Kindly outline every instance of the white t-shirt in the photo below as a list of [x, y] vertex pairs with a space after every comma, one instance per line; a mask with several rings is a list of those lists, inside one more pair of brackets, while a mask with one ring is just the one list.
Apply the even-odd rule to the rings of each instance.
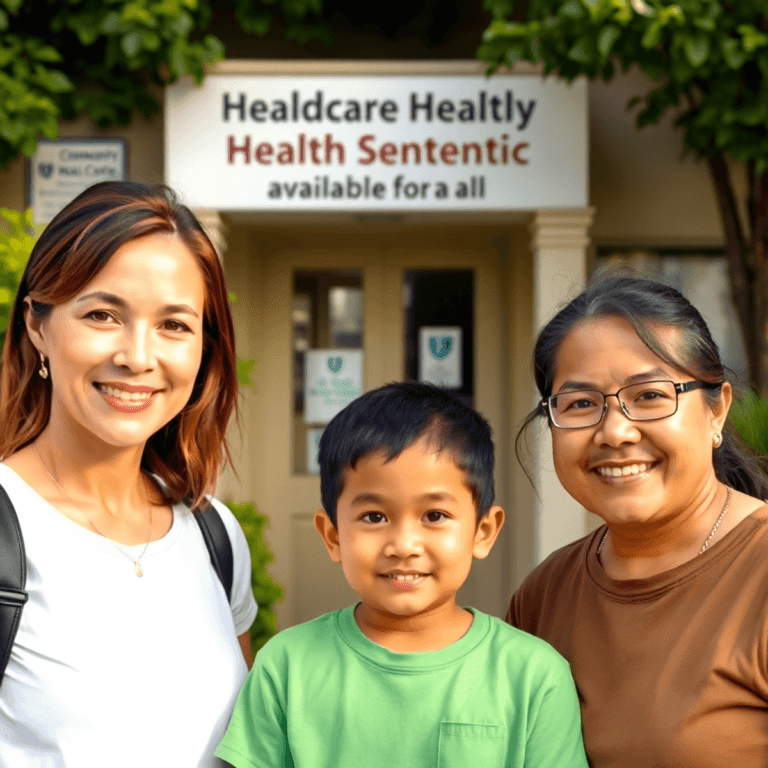
[[[222, 764], [212, 754], [223, 735], [247, 670], [237, 638], [250, 627], [258, 609], [252, 594], [250, 556], [244, 534], [229, 509], [215, 501], [233, 545], [234, 571], [231, 606], [214, 571], [199, 526], [186, 506], [174, 505], [172, 527], [162, 539], [150, 543], [141, 560], [144, 577], [136, 577], [133, 563], [108, 540], [76, 524], [57, 511], [6, 466], [0, 462], [0, 481], [17, 510], [27, 555], [27, 590], [29, 594], [0, 691], [0, 767], [15, 768], [206, 768]], [[122, 546], [136, 560], [145, 546]]]

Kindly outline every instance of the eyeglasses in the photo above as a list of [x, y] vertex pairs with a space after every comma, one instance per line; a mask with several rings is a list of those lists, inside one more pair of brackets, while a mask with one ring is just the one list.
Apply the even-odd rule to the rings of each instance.
[[607, 398], [615, 396], [625, 416], [632, 421], [651, 421], [667, 418], [677, 412], [679, 394], [702, 388], [710, 390], [720, 389], [721, 385], [702, 381], [694, 381], [679, 383], [662, 380], [641, 383], [624, 387], [611, 394], [606, 394], [593, 390], [580, 390], [558, 393], [540, 402], [548, 411], [552, 425], [562, 429], [574, 429], [590, 427], [599, 424], [607, 410]]

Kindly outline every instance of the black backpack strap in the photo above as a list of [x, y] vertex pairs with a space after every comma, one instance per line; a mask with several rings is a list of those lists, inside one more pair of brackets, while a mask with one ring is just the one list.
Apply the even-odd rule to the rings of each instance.
[[218, 512], [209, 502], [207, 505], [192, 510], [195, 518], [200, 527], [204, 540], [209, 552], [212, 565], [224, 588], [228, 601], [231, 601], [231, 595], [233, 579], [233, 554], [231, 542], [224, 524]]
[[12, 647], [18, 628], [23, 607], [29, 597], [25, 590], [26, 580], [26, 557], [20, 525], [14, 508], [4, 488], [0, 485], [0, 685], [6, 669]]

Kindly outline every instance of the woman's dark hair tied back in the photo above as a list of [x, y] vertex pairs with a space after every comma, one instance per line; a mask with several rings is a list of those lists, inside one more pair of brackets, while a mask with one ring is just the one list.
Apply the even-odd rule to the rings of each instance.
[[[533, 362], [534, 376], [541, 400], [526, 418], [517, 434], [516, 451], [519, 461], [521, 438], [533, 421], [547, 414], [541, 402], [551, 396], [558, 351], [565, 337], [577, 324], [592, 319], [607, 317], [619, 317], [629, 322], [645, 345], [664, 362], [696, 379], [719, 385], [727, 381], [737, 390], [737, 377], [723, 365], [717, 345], [699, 311], [675, 288], [626, 271], [617, 274], [602, 270], [598, 272], [582, 292], [557, 312], [539, 333], [534, 350]], [[743, 442], [731, 425], [727, 424], [723, 436], [723, 442], [713, 455], [714, 469], [719, 480], [737, 490], [762, 499], [768, 498], [768, 479], [759, 461]], [[672, 347], [661, 339], [657, 332], [660, 327], [676, 327], [680, 330], [679, 342]], [[716, 402], [721, 392], [717, 389], [705, 393], [712, 403]]]

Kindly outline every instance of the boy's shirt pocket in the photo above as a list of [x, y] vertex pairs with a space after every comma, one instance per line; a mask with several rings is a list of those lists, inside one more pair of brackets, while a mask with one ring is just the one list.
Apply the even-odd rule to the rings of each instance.
[[485, 768], [503, 768], [507, 765], [508, 757], [507, 729], [499, 725], [450, 722], [443, 722], [440, 726], [437, 768], [467, 768], [474, 766]]

